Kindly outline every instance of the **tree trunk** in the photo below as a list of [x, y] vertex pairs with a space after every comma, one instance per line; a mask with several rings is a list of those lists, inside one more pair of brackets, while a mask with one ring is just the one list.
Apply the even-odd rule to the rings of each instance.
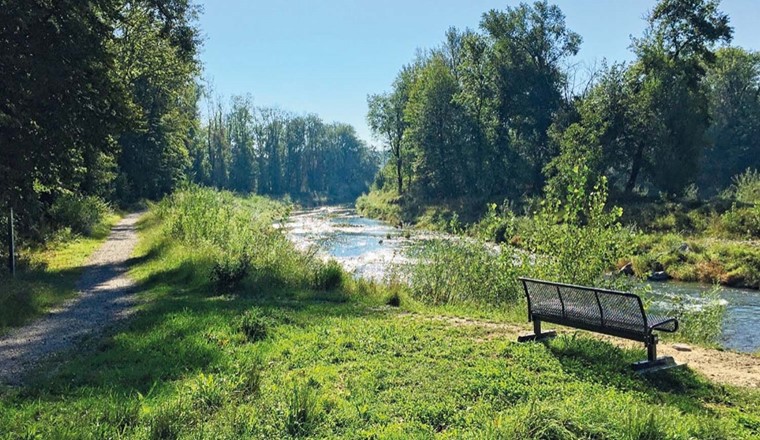
[[402, 159], [399, 150], [399, 154], [398, 154], [396, 159], [397, 165], [396, 163], [397, 173], [398, 193], [400, 196], [403, 192], [403, 180], [402, 163]]
[[637, 178], [641, 168], [643, 156], [644, 147], [642, 142], [637, 145], [637, 149], [634, 155], [630, 176], [625, 188], [625, 193], [629, 195], [631, 194], [635, 186]]

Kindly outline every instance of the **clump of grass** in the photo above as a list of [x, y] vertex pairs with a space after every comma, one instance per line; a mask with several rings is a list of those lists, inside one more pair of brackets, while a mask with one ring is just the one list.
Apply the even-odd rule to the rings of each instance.
[[224, 402], [227, 394], [224, 385], [223, 380], [211, 374], [206, 374], [202, 372], [192, 380], [189, 385], [190, 395], [190, 399], [193, 404], [198, 407], [207, 410], [212, 410], [220, 408]]
[[248, 276], [252, 258], [248, 253], [243, 253], [239, 255], [234, 255], [222, 254], [217, 262], [215, 262], [211, 270], [210, 279], [218, 293], [233, 291], [237, 289], [245, 277]]
[[149, 423], [149, 438], [157, 440], [172, 440], [180, 438], [182, 429], [186, 422], [185, 412], [175, 404], [170, 402], [161, 405], [152, 411]]
[[319, 420], [320, 415], [317, 390], [307, 382], [299, 383], [293, 385], [289, 400], [286, 421], [286, 429], [289, 434], [296, 437], [306, 436], [310, 434], [316, 426]]
[[257, 308], [253, 308], [246, 311], [243, 315], [240, 320], [239, 328], [249, 342], [255, 342], [263, 340], [267, 337], [273, 324], [271, 318], [263, 314], [261, 310]]
[[326, 263], [318, 265], [314, 273], [311, 285], [312, 288], [316, 290], [326, 291], [339, 288], [343, 283], [343, 279], [345, 275], [343, 269], [337, 261], [331, 259]]
[[259, 395], [263, 379], [264, 364], [262, 355], [257, 353], [249, 360], [241, 364], [238, 374], [238, 389], [245, 397], [255, 397]]
[[718, 289], [714, 289], [702, 296], [704, 303], [698, 305], [688, 301], [683, 297], [674, 297], [674, 307], [671, 313], [679, 320], [679, 331], [670, 337], [677, 339], [704, 345], [717, 345], [722, 331], [722, 324], [724, 320], [726, 309], [726, 303], [720, 298]]

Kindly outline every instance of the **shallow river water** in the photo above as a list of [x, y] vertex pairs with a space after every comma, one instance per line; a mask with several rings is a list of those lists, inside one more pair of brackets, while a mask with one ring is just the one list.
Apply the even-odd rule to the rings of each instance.
[[[348, 270], [361, 277], [381, 280], [394, 264], [402, 264], [409, 261], [404, 254], [404, 247], [429, 236], [422, 232], [412, 230], [410, 238], [404, 238], [402, 231], [382, 222], [357, 215], [353, 209], [341, 207], [322, 207], [292, 214], [286, 226], [290, 238], [300, 247], [318, 246], [323, 255], [336, 259]], [[760, 291], [721, 287], [719, 294], [726, 304], [727, 311], [723, 325], [721, 343], [725, 348], [747, 352], [760, 351]], [[657, 299], [657, 306], [667, 308], [677, 296], [690, 298], [698, 307], [702, 296], [714, 288], [708, 285], [689, 283], [652, 283], [652, 289]]]

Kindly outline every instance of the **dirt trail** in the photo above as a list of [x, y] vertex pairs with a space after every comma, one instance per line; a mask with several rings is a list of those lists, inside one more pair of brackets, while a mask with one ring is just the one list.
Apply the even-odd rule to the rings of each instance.
[[105, 243], [90, 256], [84, 272], [77, 286], [79, 295], [51, 311], [45, 316], [23, 327], [17, 328], [0, 338], [0, 383], [11, 384], [20, 384], [25, 375], [42, 360], [51, 355], [73, 347], [83, 337], [99, 332], [109, 325], [127, 316], [133, 311], [136, 300], [133, 289], [134, 284], [126, 274], [129, 259], [137, 242], [136, 223], [142, 213], [135, 213], [127, 216], [116, 225]]
[[[678, 351], [673, 344], [661, 342], [658, 345], [658, 356], [671, 356], [679, 363], [687, 363], [689, 368], [700, 373], [715, 382], [723, 384], [760, 389], [760, 357], [749, 354], [705, 348], [689, 345], [690, 351]], [[473, 326], [485, 330], [485, 336], [478, 338], [482, 341], [497, 338], [511, 338], [516, 339], [520, 333], [528, 333], [532, 330], [528, 325], [522, 326], [511, 324], [443, 316], [427, 316], [411, 313], [400, 316], [421, 318], [444, 322], [454, 326], [466, 327]], [[643, 348], [642, 344], [633, 341], [587, 332], [582, 332], [588, 335], [602, 339], [622, 348]], [[554, 326], [559, 333], [571, 333], [577, 330]]]

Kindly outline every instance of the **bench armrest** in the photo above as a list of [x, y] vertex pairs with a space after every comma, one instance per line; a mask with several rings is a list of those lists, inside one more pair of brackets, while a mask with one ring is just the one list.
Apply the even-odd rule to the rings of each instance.
[[678, 330], [678, 322], [676, 318], [672, 318], [664, 316], [652, 315], [647, 315], [647, 322], [649, 330], [655, 330], [669, 332], [674, 332]]

